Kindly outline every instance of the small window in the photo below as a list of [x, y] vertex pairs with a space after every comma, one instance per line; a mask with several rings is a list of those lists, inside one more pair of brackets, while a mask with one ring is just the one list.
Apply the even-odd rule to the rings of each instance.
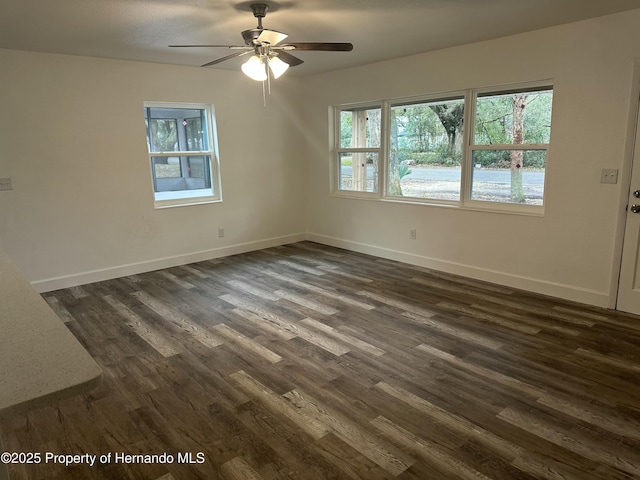
[[155, 202], [156, 207], [166, 207], [220, 201], [219, 175], [218, 163], [215, 151], [215, 141], [211, 108], [205, 105], [145, 103], [145, 123]]
[[488, 202], [542, 206], [544, 198], [545, 172], [550, 136], [553, 91], [549, 87], [539, 90], [531, 90], [502, 93], [479, 93], [476, 98], [473, 140], [470, 148], [472, 169], [470, 199]]
[[337, 177], [335, 182], [337, 190], [342, 191], [365, 192], [374, 193], [379, 191], [378, 171], [381, 148], [380, 144], [381, 130], [381, 109], [379, 105], [374, 107], [344, 108], [337, 110], [337, 130], [336, 134], [339, 146], [337, 150]]

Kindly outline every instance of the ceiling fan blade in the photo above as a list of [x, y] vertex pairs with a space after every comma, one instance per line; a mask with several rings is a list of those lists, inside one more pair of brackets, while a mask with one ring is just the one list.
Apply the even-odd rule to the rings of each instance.
[[296, 57], [285, 51], [280, 50], [279, 52], [278, 50], [278, 58], [280, 58], [283, 62], [287, 63], [290, 67], [293, 67], [301, 64], [305, 62], [304, 61]]
[[289, 35], [279, 32], [273, 30], [263, 29], [257, 39], [258, 42], [263, 43], [267, 43], [273, 46], [284, 40]]
[[207, 44], [186, 44], [184, 45], [169, 45], [169, 47], [174, 48], [197, 48], [204, 47], [211, 48], [209, 47], [224, 48], [246, 48], [246, 46], [225, 45]]
[[296, 50], [319, 51], [352, 51], [354, 46], [350, 43], [330, 42], [317, 43], [307, 42], [301, 43], [285, 43], [279, 47], [292, 47]]
[[211, 66], [222, 62], [227, 60], [251, 53], [251, 51], [244, 51], [240, 52], [236, 52], [232, 54], [225, 56], [202, 65], [200, 66], [204, 67]]

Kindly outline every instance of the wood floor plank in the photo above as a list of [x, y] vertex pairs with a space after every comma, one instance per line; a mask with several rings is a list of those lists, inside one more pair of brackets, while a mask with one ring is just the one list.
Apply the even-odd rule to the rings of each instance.
[[264, 273], [272, 277], [304, 289], [318, 294], [324, 297], [327, 297], [352, 306], [366, 310], [371, 310], [376, 307], [369, 304], [352, 298], [348, 296], [335, 293], [323, 288], [314, 285], [308, 282], [301, 282], [289, 276], [279, 274], [279, 273], [271, 271], [265, 271]]
[[194, 275], [202, 279], [209, 278], [209, 275], [200, 269], [196, 268], [196, 266], [189, 265], [185, 265], [180, 267], [181, 268], [186, 272], [190, 274]]
[[329, 430], [324, 423], [318, 421], [312, 416], [301, 410], [294, 408], [280, 396], [243, 371], [239, 371], [230, 375], [230, 379], [241, 389], [251, 396], [263, 403], [270, 409], [290, 419], [311, 436], [316, 439], [320, 438], [327, 434]]
[[351, 479], [365, 478], [385, 480], [395, 480], [398, 476], [391, 474], [362, 454], [350, 444], [345, 442], [334, 434], [330, 433], [318, 440], [318, 444], [322, 446], [322, 456], [340, 468]]
[[45, 295], [44, 298], [51, 308], [62, 321], [66, 323], [74, 320], [74, 318], [64, 306], [60, 302], [56, 296], [52, 295]]
[[475, 365], [455, 356], [424, 344], [422, 344], [417, 347], [418, 350], [426, 352], [436, 357], [451, 363], [456, 366], [485, 377], [491, 381], [494, 381], [515, 389], [523, 393], [531, 396], [537, 398], [544, 395], [545, 391], [537, 387], [527, 384], [516, 379], [486, 368]]
[[180, 352], [180, 348], [174, 345], [153, 327], [146, 322], [138, 315], [111, 295], [108, 295], [102, 298], [125, 318], [125, 324], [163, 356], [167, 357], [175, 355]]
[[[249, 310], [245, 310], [241, 308], [236, 308], [231, 311], [238, 316], [250, 322], [254, 325], [263, 330], [276, 335], [286, 340], [289, 340], [296, 337], [297, 333], [288, 328], [288, 324], [275, 319], [276, 316], [271, 316], [269, 313], [266, 318]], [[271, 320], [266, 319], [268, 318], [273, 318]]]
[[241, 347], [253, 352], [260, 356], [270, 363], [275, 363], [281, 361], [282, 357], [256, 342], [235, 331], [224, 324], [220, 324], [213, 327], [220, 335]]
[[544, 395], [536, 401], [541, 404], [585, 422], [595, 425], [603, 429], [621, 436], [640, 441], [640, 430], [637, 429], [632, 418], [627, 417], [610, 408], [594, 405], [594, 401], [587, 405], [580, 405], [580, 401], [560, 397], [552, 395]]
[[241, 457], [235, 457], [235, 458], [224, 463], [221, 467], [221, 471], [225, 479], [230, 480], [264, 480], [262, 476]]
[[[322, 455], [321, 446], [326, 436], [314, 442], [309, 441], [309, 437], [307, 433], [301, 430], [292, 431], [284, 428], [282, 422], [260, 402], [251, 401], [238, 408], [237, 415], [244, 427], [267, 441], [277, 459], [267, 466], [272, 474], [271, 478], [287, 480], [310, 478], [344, 480], [352, 480], [354, 477], [347, 476], [336, 464], [329, 461], [326, 456]], [[261, 471], [265, 470], [264, 466]]]
[[344, 343], [349, 344], [359, 349], [375, 356], [384, 355], [385, 351], [358, 338], [352, 335], [344, 334], [330, 326], [311, 318], [305, 318], [299, 322], [321, 331], [322, 331]]
[[602, 363], [621, 369], [627, 370], [636, 373], [636, 372], [640, 373], [640, 361], [631, 361], [607, 355], [584, 348], [577, 348], [574, 353], [594, 360], [594, 362]]
[[290, 268], [296, 270], [318, 276], [322, 276], [326, 273], [313, 267], [306, 266], [297, 262], [285, 260], [278, 261], [279, 264]]
[[172, 322], [189, 335], [204, 345], [210, 347], [216, 347], [222, 344], [222, 341], [185, 316], [173, 310], [169, 307], [165, 305], [160, 301], [143, 292], [136, 292], [132, 295], [167, 320]]
[[461, 462], [452, 455], [442, 450], [436, 445], [423, 439], [419, 438], [385, 418], [380, 416], [370, 422], [381, 431], [416, 455], [425, 459], [434, 465], [437, 469], [445, 472], [449, 474], [453, 477], [468, 480], [490, 480], [490, 478], [475, 470], [471, 467]]
[[384, 382], [380, 382], [376, 387], [430, 417], [447, 428], [465, 435], [501, 455], [503, 458], [513, 460], [524, 452], [524, 449], [474, 424], [465, 418], [453, 414], [403, 389], [392, 386]]
[[288, 321], [254, 306], [248, 302], [232, 295], [225, 295], [220, 298], [242, 309], [248, 309], [248, 311], [254, 314], [253, 318], [255, 321], [255, 314], [269, 322], [284, 333], [295, 337], [299, 337], [317, 346], [326, 350], [335, 355], [342, 355], [348, 352], [350, 349], [344, 345], [324, 335], [307, 328], [303, 325]]
[[97, 468], [54, 465], [8, 465], [12, 480], [218, 479], [309, 480], [427, 480], [480, 479], [507, 480], [627, 480], [640, 477], [640, 317], [546, 297], [506, 287], [309, 242], [300, 242], [46, 293], [42, 296], [104, 370], [103, 383], [91, 392], [0, 422], [0, 437], [7, 451], [83, 453], [202, 453], [203, 463], [111, 464]]
[[227, 294], [220, 296], [221, 299], [239, 309], [250, 312], [264, 321], [270, 323], [274, 327], [297, 337], [299, 329], [296, 324], [296, 322], [257, 305], [238, 296]]
[[306, 413], [310, 418], [314, 418], [320, 423], [326, 425], [329, 430], [371, 460], [393, 475], [397, 476], [408, 468], [415, 461], [397, 449], [376, 438], [366, 430], [354, 424], [347, 419], [325, 407], [316, 400], [294, 389], [283, 396], [290, 400], [296, 407]]
[[166, 271], [162, 271], [158, 273], [163, 276], [167, 279], [179, 286], [183, 288], [188, 289], [194, 288], [194, 285], [182, 279], [176, 275], [170, 272]]
[[305, 308], [324, 315], [332, 315], [338, 312], [337, 310], [323, 305], [318, 302], [308, 299], [300, 295], [289, 292], [282, 290], [277, 290], [275, 293], [281, 298], [300, 305]]
[[[548, 480], [582, 480], [585, 476], [584, 472], [566, 465], [563, 465], [551, 458], [541, 456], [534, 453], [527, 453], [515, 459], [512, 463], [515, 467], [534, 476], [534, 478], [538, 478]], [[590, 478], [601, 478], [601, 480], [607, 480], [605, 478], [594, 475]], [[610, 476], [609, 479], [614, 478]]]
[[636, 476], [640, 476], [640, 453], [636, 452], [635, 454], [628, 452], [633, 460], [631, 461], [610, 451], [600, 448], [596, 448], [592, 442], [587, 440], [577, 438], [564, 428], [560, 426], [549, 423], [528, 413], [516, 410], [510, 407], [508, 407], [498, 414], [499, 418], [522, 428], [546, 440], [566, 449], [585, 457], [593, 460], [600, 461]]
[[247, 293], [251, 294], [262, 299], [271, 301], [275, 301], [280, 299], [280, 297], [274, 293], [265, 290], [254, 286], [247, 282], [242, 281], [238, 280], [229, 280], [227, 283], [236, 289], [240, 290]]
[[427, 318], [434, 316], [434, 312], [418, 307], [409, 302], [399, 299], [392, 298], [388, 296], [364, 290], [362, 290], [355, 293], [385, 304], [402, 310], [420, 315]]
[[426, 317], [410, 312], [403, 312], [402, 316], [422, 325], [428, 326], [429, 328], [458, 338], [467, 341], [495, 350], [503, 346], [502, 343], [491, 338], [473, 333], [465, 330], [448, 325], [444, 321], [439, 321], [441, 317], [434, 319]]

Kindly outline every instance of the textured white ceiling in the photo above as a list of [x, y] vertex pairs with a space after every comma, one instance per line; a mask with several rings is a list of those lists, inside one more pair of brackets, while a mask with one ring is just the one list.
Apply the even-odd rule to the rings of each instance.
[[[517, 33], [632, 9], [640, 7], [640, 0], [292, 0], [279, 2], [263, 1], [271, 6], [263, 26], [287, 33], [291, 42], [353, 42], [353, 52], [295, 52], [305, 63], [292, 69], [290, 75], [304, 76]], [[249, 9], [251, 1], [211, 0], [0, 0], [0, 48], [188, 65], [196, 66], [233, 52], [222, 48], [196, 49], [170, 49], [168, 44], [243, 44], [240, 31], [256, 27], [256, 21]], [[243, 58], [228, 61], [210, 68], [238, 69]]]

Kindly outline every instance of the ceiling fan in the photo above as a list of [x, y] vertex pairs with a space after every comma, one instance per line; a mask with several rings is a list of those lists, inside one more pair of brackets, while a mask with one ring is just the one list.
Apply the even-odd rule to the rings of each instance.
[[230, 59], [253, 53], [249, 60], [242, 65], [242, 71], [251, 78], [258, 81], [264, 81], [272, 78], [278, 78], [290, 67], [300, 65], [304, 61], [288, 52], [297, 50], [302, 51], [351, 51], [354, 46], [350, 43], [327, 42], [321, 43], [301, 43], [283, 42], [288, 35], [277, 31], [264, 28], [261, 21], [265, 17], [269, 6], [263, 2], [249, 5], [254, 16], [258, 21], [257, 27], [241, 32], [245, 45], [169, 45], [169, 47], [191, 48], [210, 47], [217, 47], [233, 49], [238, 51], [204, 64], [203, 67], [212, 66]]

